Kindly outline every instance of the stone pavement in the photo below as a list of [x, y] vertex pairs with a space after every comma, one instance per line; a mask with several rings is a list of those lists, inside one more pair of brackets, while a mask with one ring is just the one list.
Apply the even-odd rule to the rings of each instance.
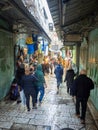
[[33, 109], [29, 112], [27, 112], [26, 108], [25, 108], [20, 104], [18, 104], [15, 102], [7, 100], [0, 103], [0, 130], [98, 130], [95, 125], [95, 123], [90, 113], [89, 108], [87, 111], [86, 125], [82, 125], [80, 122], [80, 118], [79, 120], [75, 115], [75, 105], [71, 97], [71, 96], [66, 93], [66, 84], [64, 83], [60, 90], [60, 92], [57, 96], [56, 91], [56, 80], [54, 75], [45, 76], [48, 87], [48, 88], [45, 89], [45, 94], [43, 102], [37, 109]]

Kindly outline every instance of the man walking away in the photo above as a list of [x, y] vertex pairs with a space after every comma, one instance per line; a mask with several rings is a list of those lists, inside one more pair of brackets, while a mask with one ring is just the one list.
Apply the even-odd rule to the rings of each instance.
[[57, 95], [59, 92], [59, 87], [62, 82], [63, 72], [63, 68], [61, 64], [60, 65], [60, 61], [58, 61], [58, 63], [54, 71], [55, 76], [56, 74], [57, 84]]
[[[86, 75], [86, 70], [82, 69], [80, 72], [80, 74], [74, 81], [73, 86], [74, 94], [76, 97], [76, 116], [79, 117], [80, 117], [82, 125], [83, 124], [85, 124], [85, 118], [86, 114], [87, 102], [90, 95], [90, 90], [93, 89], [94, 89], [94, 84], [92, 80], [88, 77]], [[80, 109], [80, 103], [81, 105], [81, 112]]]
[[74, 70], [73, 70], [71, 65], [70, 65], [68, 70], [67, 70], [64, 82], [67, 82], [67, 93], [68, 93], [72, 96], [73, 96], [73, 92], [72, 89], [73, 91], [72, 87], [75, 75]]

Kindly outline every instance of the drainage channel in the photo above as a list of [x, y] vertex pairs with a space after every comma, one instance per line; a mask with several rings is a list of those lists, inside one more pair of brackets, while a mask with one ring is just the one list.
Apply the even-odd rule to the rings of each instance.
[[[71, 128], [62, 128], [64, 129], [60, 129], [63, 130], [75, 130]], [[85, 128], [85, 126], [82, 127], [77, 130], [81, 130]]]
[[63, 128], [63, 129], [60, 130], [73, 130], [75, 129], [67, 128]]

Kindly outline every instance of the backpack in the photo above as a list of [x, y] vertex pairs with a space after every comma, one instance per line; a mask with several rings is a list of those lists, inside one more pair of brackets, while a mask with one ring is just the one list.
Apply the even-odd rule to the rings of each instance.
[[10, 99], [13, 100], [17, 100], [17, 99], [19, 96], [18, 86], [17, 83], [12, 82], [10, 93]]

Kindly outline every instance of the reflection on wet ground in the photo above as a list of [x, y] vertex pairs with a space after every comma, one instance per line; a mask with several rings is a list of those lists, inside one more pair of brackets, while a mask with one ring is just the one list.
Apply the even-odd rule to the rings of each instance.
[[56, 94], [56, 80], [53, 74], [50, 76], [45, 76], [48, 87], [48, 88], [45, 89], [45, 94], [43, 102], [36, 110], [33, 109], [29, 112], [28, 113], [25, 107], [20, 104], [18, 104], [15, 102], [9, 101], [5, 101], [1, 102], [0, 107], [0, 130], [97, 130], [93, 119], [88, 109], [87, 112], [86, 125], [82, 125], [80, 122], [80, 119], [75, 116], [75, 105], [73, 101], [71, 96], [66, 93], [66, 85], [64, 82], [62, 86], [61, 86], [59, 94]]

